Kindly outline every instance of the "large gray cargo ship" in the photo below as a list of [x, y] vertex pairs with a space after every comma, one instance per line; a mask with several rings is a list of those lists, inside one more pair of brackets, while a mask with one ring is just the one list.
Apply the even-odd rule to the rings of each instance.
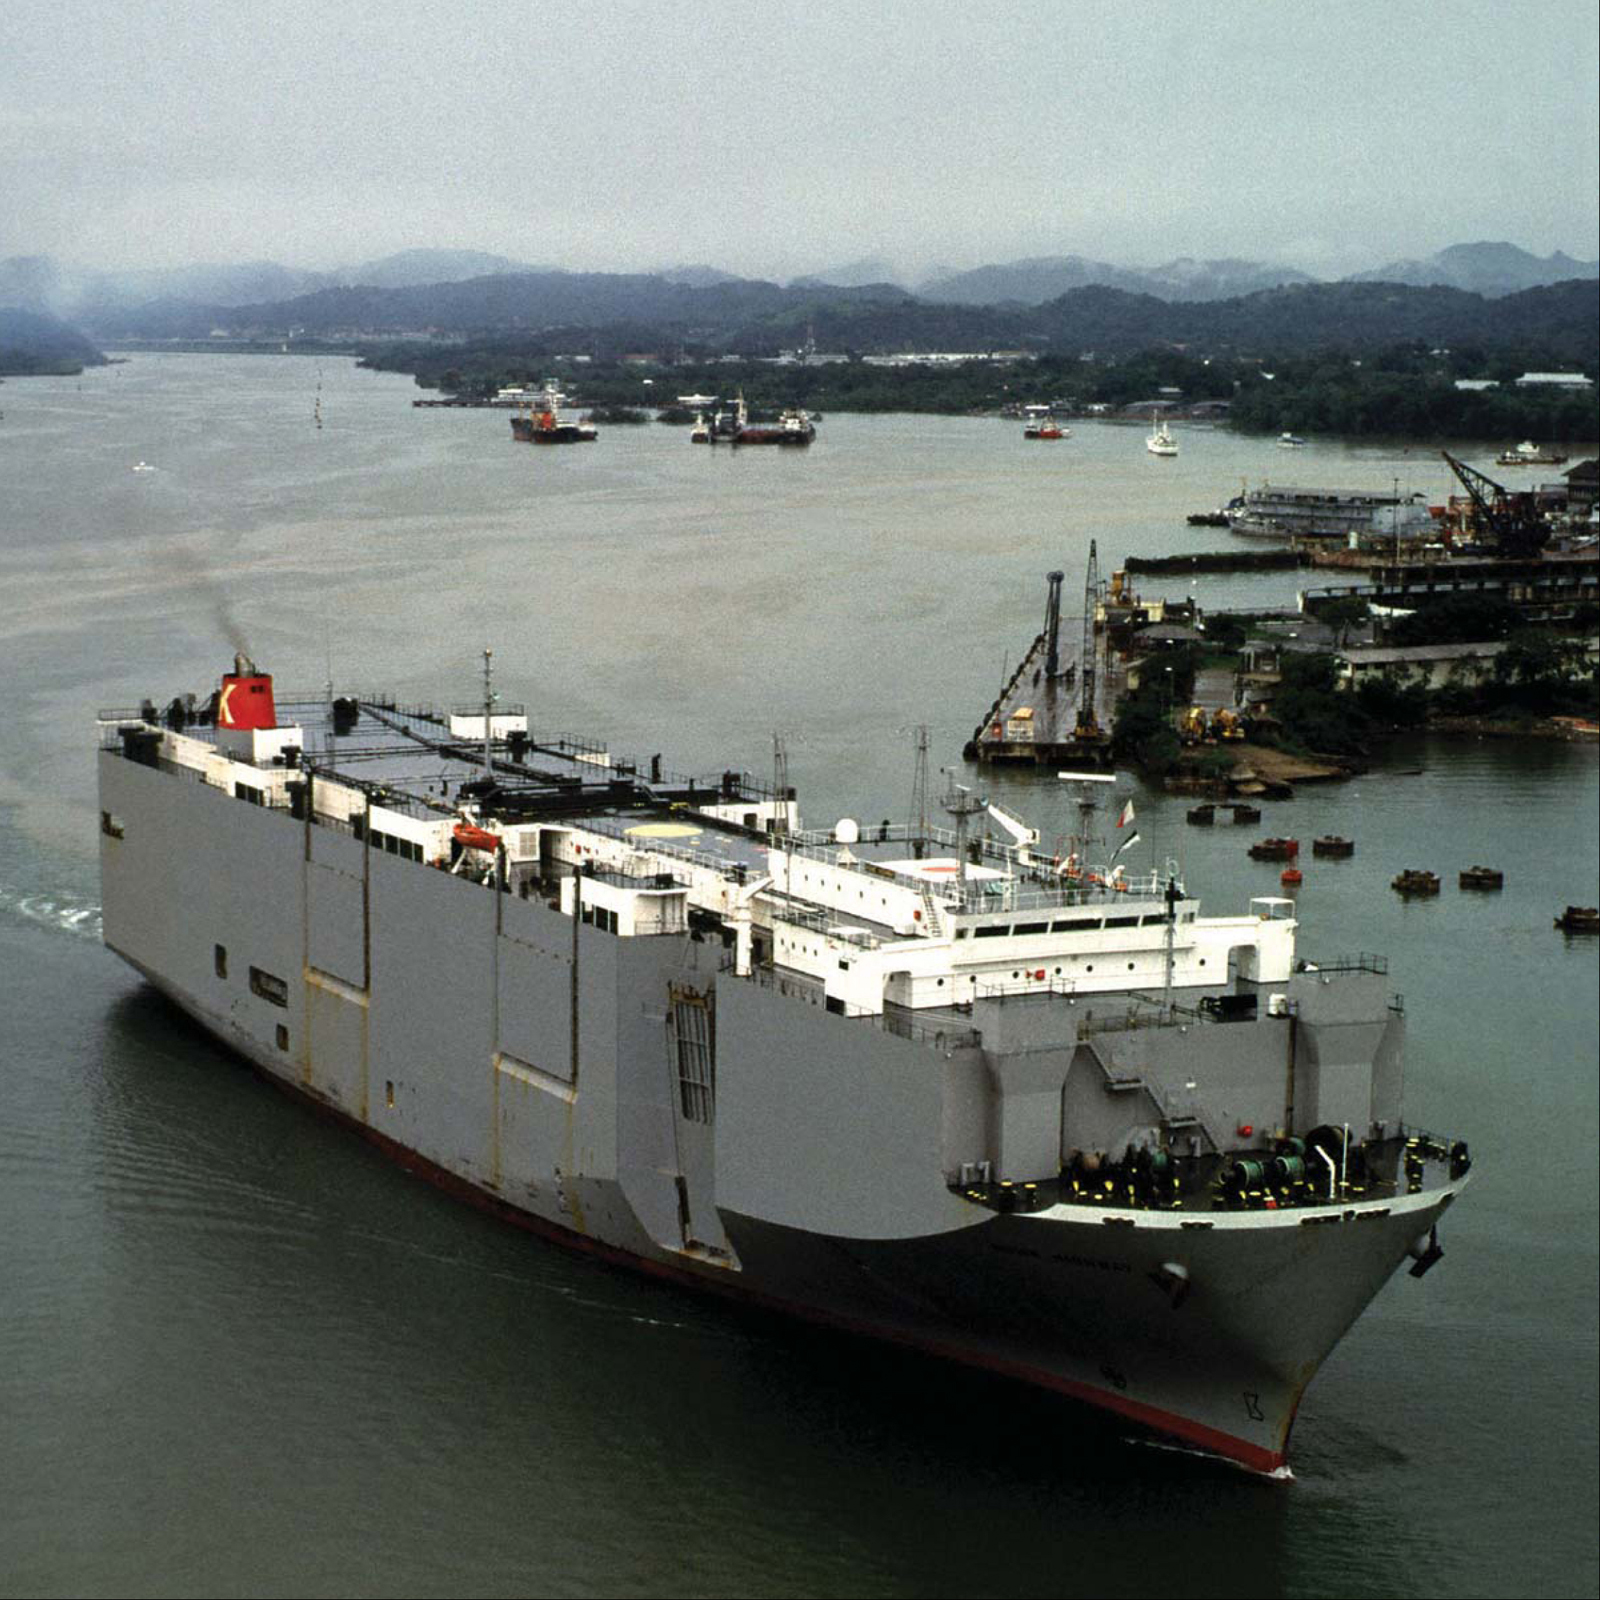
[[541, 734], [487, 691], [477, 707], [438, 711], [373, 696], [285, 695], [242, 657], [213, 693], [103, 716], [99, 770], [105, 942], [148, 980], [270, 1078], [336, 1116], [408, 1166], [510, 1219], [621, 1264], [1045, 1385], [1264, 1472], [1282, 1471], [1297, 1404], [1321, 1361], [1397, 1267], [1424, 1273], [1440, 1256], [1436, 1223], [1467, 1179], [1467, 1148], [1403, 1123], [1403, 1015], [1380, 958], [1298, 958], [1292, 903], [1269, 898], [1207, 917], [1172, 869], [1138, 879], [1097, 858], [1087, 817], [1073, 849], [1051, 856], [1024, 825], [953, 793], [952, 825], [802, 830], [793, 791], [730, 770], [702, 780], [614, 757], [594, 741]]

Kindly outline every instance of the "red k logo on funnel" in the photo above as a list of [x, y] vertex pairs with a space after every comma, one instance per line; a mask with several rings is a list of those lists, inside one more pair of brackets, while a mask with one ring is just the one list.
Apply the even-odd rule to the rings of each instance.
[[270, 729], [277, 726], [271, 675], [224, 675], [217, 710], [217, 725], [223, 728], [246, 729]]

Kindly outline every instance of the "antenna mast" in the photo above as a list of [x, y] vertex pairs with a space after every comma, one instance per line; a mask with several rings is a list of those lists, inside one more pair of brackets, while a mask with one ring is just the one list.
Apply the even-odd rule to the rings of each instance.
[[787, 803], [789, 796], [789, 775], [787, 750], [781, 734], [775, 730], [773, 737], [773, 753], [774, 771], [773, 784], [775, 800], [784, 806], [782, 824], [774, 817], [774, 827], [787, 834]]
[[955, 783], [951, 774], [949, 786], [941, 799], [942, 808], [954, 818], [958, 864], [958, 882], [964, 886], [968, 879], [968, 861], [967, 838], [969, 818], [985, 810], [987, 803], [985, 799], [974, 795], [969, 787]]
[[919, 852], [928, 832], [928, 774], [929, 728], [928, 724], [920, 724], [914, 730], [914, 747], [915, 751], [914, 776], [909, 826], [917, 843]]
[[484, 698], [484, 779], [486, 783], [492, 782], [493, 776], [492, 753], [492, 709], [497, 697], [492, 689], [492, 651], [486, 648], [483, 652]]

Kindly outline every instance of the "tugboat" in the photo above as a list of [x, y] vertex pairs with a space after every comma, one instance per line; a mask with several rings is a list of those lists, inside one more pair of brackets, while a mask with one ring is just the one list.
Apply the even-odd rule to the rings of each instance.
[[1504, 884], [1504, 875], [1502, 871], [1475, 864], [1467, 869], [1462, 869], [1459, 874], [1459, 888], [1463, 890], [1501, 890]]
[[1023, 431], [1024, 440], [1058, 440], [1070, 436], [1070, 429], [1065, 429], [1049, 418], [1038, 418], [1028, 422]]
[[1569, 906], [1555, 920], [1554, 925], [1566, 933], [1600, 933], [1600, 908]]
[[1341, 836], [1322, 836], [1313, 841], [1313, 854], [1318, 857], [1341, 859], [1352, 857], [1355, 849], [1354, 842]]

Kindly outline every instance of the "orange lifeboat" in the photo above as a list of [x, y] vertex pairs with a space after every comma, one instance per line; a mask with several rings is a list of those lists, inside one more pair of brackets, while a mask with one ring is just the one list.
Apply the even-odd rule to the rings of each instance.
[[464, 847], [495, 853], [503, 842], [499, 835], [465, 822], [458, 822], [453, 828], [453, 838]]

